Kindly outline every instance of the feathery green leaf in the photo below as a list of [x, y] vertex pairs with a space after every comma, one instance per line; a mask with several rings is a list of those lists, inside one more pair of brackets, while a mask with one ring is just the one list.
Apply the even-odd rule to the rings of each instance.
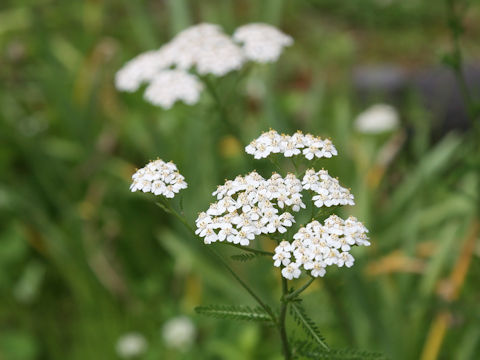
[[328, 360], [385, 360], [387, 359], [383, 354], [379, 353], [362, 350], [352, 349], [333, 349], [327, 350], [320, 348], [315, 344], [308, 342], [303, 341], [301, 342], [297, 342], [294, 347], [294, 354], [302, 358]]
[[242, 253], [244, 254], [240, 254], [232, 255], [231, 258], [233, 260], [243, 262], [249, 261], [255, 259], [259, 257], [260, 255], [253, 253]]
[[270, 322], [272, 321], [271, 317], [263, 308], [257, 307], [252, 308], [248, 306], [228, 305], [209, 305], [207, 306], [199, 306], [195, 308], [196, 313], [203, 315], [221, 319], [241, 320], [250, 321], [261, 321]]
[[317, 344], [321, 345], [324, 349], [328, 351], [330, 349], [326, 343], [324, 338], [321, 334], [317, 326], [314, 322], [306, 313], [305, 309], [303, 308], [302, 301], [299, 299], [291, 302], [290, 310], [292, 315], [298, 324], [301, 325], [307, 335], [314, 340]]

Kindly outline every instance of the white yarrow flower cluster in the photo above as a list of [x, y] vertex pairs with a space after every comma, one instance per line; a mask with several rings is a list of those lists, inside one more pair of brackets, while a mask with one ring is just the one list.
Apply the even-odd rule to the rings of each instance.
[[269, 63], [277, 61], [282, 52], [284, 47], [291, 46], [293, 43], [293, 38], [283, 33], [273, 26], [267, 24], [257, 23], [251, 23], [237, 28], [233, 35], [233, 39], [238, 42], [243, 44], [243, 48], [246, 58], [253, 61], [263, 63]]
[[312, 198], [316, 207], [320, 207], [324, 206], [328, 207], [342, 205], [354, 205], [354, 197], [349, 190], [341, 186], [338, 179], [331, 177], [326, 170], [321, 170], [317, 172], [313, 169], [310, 169], [305, 172], [302, 182], [303, 189], [312, 191], [316, 193]]
[[[210, 74], [220, 77], [232, 71], [240, 69], [247, 60], [252, 60], [262, 62], [271, 62], [277, 59], [284, 46], [290, 45], [293, 41], [289, 36], [285, 35], [270, 25], [262, 24], [253, 24], [251, 30], [248, 25], [239, 28], [233, 38], [225, 34], [220, 26], [212, 24], [204, 23], [186, 28], [159, 49], [143, 53], [126, 63], [123, 68], [118, 71], [115, 77], [115, 84], [118, 90], [131, 92], [136, 91], [142, 84], [150, 83], [145, 95], [145, 99], [153, 104], [168, 109], [177, 101], [181, 100], [190, 105], [196, 104], [199, 100], [202, 87], [197, 76], [189, 73], [190, 70], [195, 70], [197, 74], [204, 75]], [[244, 42], [243, 47], [236, 44], [234, 40]]]
[[151, 81], [154, 76], [171, 65], [171, 61], [165, 55], [165, 51], [159, 50], [153, 50], [140, 54], [126, 63], [115, 75], [115, 85], [118, 90], [129, 92], [137, 91], [139, 87], [143, 84]]
[[351, 267], [354, 263], [354, 258], [349, 252], [352, 246], [370, 246], [367, 235], [368, 231], [365, 226], [354, 217], [350, 217], [345, 221], [334, 214], [325, 220], [324, 225], [317, 221], [313, 221], [301, 228], [293, 237], [293, 242], [283, 241], [276, 247], [274, 257], [274, 266], [283, 266], [282, 271], [282, 276], [290, 280], [300, 277], [302, 268], [307, 271], [314, 277], [323, 277], [326, 272], [326, 267], [332, 265]]
[[275, 130], [271, 130], [262, 134], [260, 137], [252, 141], [245, 149], [246, 153], [253, 155], [257, 159], [265, 158], [272, 154], [282, 154], [286, 157], [290, 157], [302, 154], [308, 160], [315, 158], [330, 158], [338, 154], [336, 148], [329, 139], [323, 139], [309, 134], [305, 134], [298, 132], [293, 135], [278, 134]]
[[[305, 171], [302, 181], [292, 174], [288, 174], [285, 178], [275, 172], [268, 181], [254, 171], [244, 177], [240, 176], [218, 187], [213, 194], [217, 199], [206, 212], [201, 212], [196, 221], [196, 234], [204, 239], [205, 244], [224, 241], [245, 246], [259, 234], [285, 233], [296, 222], [291, 212], [297, 212], [306, 207], [302, 200], [302, 191], [312, 191], [312, 206], [321, 207], [329, 207], [341, 205], [354, 205], [354, 198], [349, 189], [342, 187], [337, 179], [330, 176], [326, 170], [317, 171], [313, 168]], [[327, 266], [333, 265], [351, 267], [355, 260], [349, 252], [352, 246], [370, 246], [367, 235], [368, 231], [365, 226], [354, 217], [344, 220], [335, 215], [331, 215], [322, 224], [314, 219], [295, 234], [291, 242], [284, 239], [276, 246], [273, 258], [275, 267], [281, 267], [282, 276], [290, 280], [300, 277], [303, 269], [310, 272], [313, 277], [325, 276]], [[310, 159], [314, 157], [331, 157], [338, 154], [331, 141], [298, 132], [291, 136], [278, 134], [275, 130], [263, 134], [246, 147], [246, 152], [258, 158], [264, 158], [271, 154], [281, 153], [287, 157], [301, 154]]]
[[136, 171], [132, 176], [133, 181], [129, 189], [133, 192], [137, 191], [150, 192], [156, 195], [161, 195], [171, 199], [181, 190], [187, 188], [187, 184], [184, 179], [184, 178], [178, 171], [176, 165], [172, 162], [167, 163], [159, 159], [158, 159], [149, 163], [144, 167]]
[[178, 70], [165, 70], [153, 76], [151, 82], [146, 89], [144, 96], [146, 100], [155, 105], [163, 107], [165, 109], [170, 109], [176, 101], [180, 100], [189, 105], [192, 105], [198, 102], [203, 86], [195, 76], [184, 71]]
[[223, 76], [231, 71], [241, 69], [245, 59], [240, 47], [234, 43], [230, 37], [224, 34], [220, 26], [211, 24], [204, 23], [190, 27], [182, 31], [164, 46], [173, 65], [180, 69], [187, 70], [194, 67], [198, 73], [202, 75], [211, 74], [218, 76]]
[[204, 239], [205, 245], [218, 241], [224, 241], [245, 246], [259, 234], [269, 234], [277, 232], [284, 233], [292, 226], [295, 221], [293, 216], [289, 211], [297, 212], [306, 205], [302, 202], [302, 184], [293, 174], [289, 174], [284, 178], [275, 172], [269, 179], [265, 179], [255, 171], [243, 177], [239, 176], [233, 180], [227, 181], [212, 194], [219, 200], [212, 204], [206, 212], [202, 212], [196, 221], [197, 228], [196, 233]]

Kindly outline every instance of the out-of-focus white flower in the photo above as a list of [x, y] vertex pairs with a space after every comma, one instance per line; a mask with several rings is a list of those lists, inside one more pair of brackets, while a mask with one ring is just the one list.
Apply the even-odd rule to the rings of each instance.
[[378, 134], [395, 130], [399, 125], [399, 116], [395, 108], [389, 105], [383, 104], [376, 104], [359, 114], [355, 120], [354, 125], [355, 128], [358, 132], [366, 134]]
[[132, 92], [137, 90], [141, 84], [154, 80], [159, 72], [174, 67], [181, 70], [188, 70], [194, 67], [200, 75], [211, 74], [222, 76], [231, 71], [240, 69], [245, 59], [241, 48], [232, 41], [230, 37], [224, 34], [220, 26], [211, 24], [200, 24], [188, 28], [182, 31], [159, 49], [146, 52], [139, 55], [126, 63], [122, 69], [118, 71], [115, 77], [115, 85], [119, 90]]
[[278, 134], [275, 130], [270, 130], [251, 142], [245, 149], [246, 153], [253, 155], [257, 159], [265, 158], [272, 154], [282, 154], [286, 157], [290, 157], [303, 154], [306, 159], [311, 160], [314, 158], [330, 158], [338, 154], [336, 149], [329, 139], [323, 139], [309, 134], [305, 134], [298, 132], [293, 135]]
[[141, 54], [126, 63], [115, 75], [115, 85], [118, 90], [130, 92], [136, 91], [143, 83], [150, 82], [159, 71], [169, 67], [171, 63], [163, 50], [153, 50]]
[[203, 86], [199, 81], [197, 77], [182, 70], [163, 70], [155, 75], [146, 89], [144, 96], [146, 100], [155, 105], [160, 106], [166, 109], [170, 109], [175, 102], [180, 100], [189, 105], [192, 105], [198, 102]]
[[246, 246], [259, 234], [284, 233], [292, 226], [295, 221], [290, 211], [296, 212], [306, 207], [302, 200], [302, 184], [293, 174], [289, 174], [284, 178], [275, 173], [267, 180], [254, 171], [244, 177], [239, 176], [233, 180], [226, 181], [224, 185], [218, 187], [213, 194], [219, 200], [211, 205], [207, 211], [200, 214], [196, 221], [196, 234], [203, 238], [206, 244], [218, 241], [225, 241]]
[[122, 91], [135, 92], [143, 83], [150, 83], [145, 94], [145, 98], [152, 103], [168, 109], [178, 100], [182, 100], [191, 106], [196, 103], [203, 88], [195, 75], [187, 73], [194, 69], [198, 75], [205, 75], [210, 74], [220, 77], [232, 71], [240, 69], [246, 61], [250, 59], [261, 62], [271, 62], [276, 60], [284, 47], [291, 44], [293, 40], [272, 26], [264, 24], [251, 24], [237, 29], [236, 40], [243, 43], [243, 47], [236, 44], [231, 37], [225, 34], [220, 26], [212, 24], [205, 23], [192, 26], [180, 32], [170, 41], [157, 50], [148, 51], [139, 55], [126, 63], [117, 73], [115, 77], [116, 88]]
[[148, 345], [146, 340], [142, 334], [136, 332], [132, 332], [122, 335], [118, 340], [116, 346], [116, 351], [119, 357], [126, 359], [137, 357], [143, 354], [147, 349]]
[[302, 181], [303, 188], [306, 190], [310, 190], [316, 193], [312, 198], [316, 207], [326, 206], [326, 207], [342, 205], [354, 205], [354, 198], [348, 189], [342, 187], [337, 179], [331, 177], [326, 170], [321, 170], [317, 172], [313, 169], [308, 169], [305, 174]]
[[234, 43], [230, 37], [224, 34], [220, 26], [211, 24], [204, 23], [187, 28], [174, 37], [166, 46], [169, 56], [172, 61], [178, 68], [185, 69], [195, 68], [200, 75], [211, 74], [218, 76], [222, 76], [230, 72], [241, 68], [245, 60], [241, 48]]
[[158, 159], [149, 163], [144, 167], [136, 171], [132, 176], [133, 181], [129, 189], [133, 192], [137, 191], [150, 192], [156, 195], [161, 195], [171, 199], [181, 190], [187, 188], [187, 184], [184, 180], [184, 178], [178, 171], [176, 165], [172, 162], [165, 163], [164, 161]]
[[248, 59], [256, 62], [265, 63], [273, 62], [277, 61], [284, 48], [293, 44], [293, 39], [273, 26], [261, 23], [251, 23], [237, 28], [233, 35], [233, 39], [238, 42], [243, 44], [243, 51]]
[[196, 330], [195, 326], [192, 321], [188, 317], [184, 316], [179, 316], [169, 320], [163, 325], [162, 330], [162, 336], [166, 345], [169, 347], [174, 348], [181, 350], [186, 350], [191, 347], [195, 339], [196, 334]]
[[[370, 246], [367, 235], [368, 231], [365, 226], [354, 217], [350, 217], [345, 221], [337, 216], [333, 215], [326, 219], [323, 225], [317, 221], [312, 221], [298, 231], [293, 237], [294, 241], [292, 243], [284, 242], [280, 243], [275, 250], [275, 254], [273, 257], [275, 266], [284, 266], [282, 270], [282, 276], [289, 280], [300, 277], [302, 268], [310, 273], [314, 277], [323, 277], [326, 272], [326, 267], [332, 265], [351, 267], [354, 263], [354, 258], [349, 252], [352, 246]], [[283, 259], [289, 259], [285, 262], [279, 263], [279, 256]]]

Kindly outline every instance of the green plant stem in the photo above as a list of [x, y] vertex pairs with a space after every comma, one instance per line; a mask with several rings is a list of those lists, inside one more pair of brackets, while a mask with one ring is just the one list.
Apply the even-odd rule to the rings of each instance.
[[282, 282], [282, 290], [281, 305], [278, 325], [282, 344], [282, 348], [285, 360], [291, 360], [291, 352], [288, 340], [286, 329], [286, 314], [288, 305], [288, 301], [284, 300], [288, 292], [287, 278], [286, 280], [283, 276], [281, 276]]
[[289, 301], [295, 298], [301, 293], [305, 290], [312, 284], [315, 279], [314, 277], [311, 277], [309, 281], [301, 287], [293, 292], [288, 294], [284, 297], [284, 300], [288, 302]]
[[272, 311], [259, 297], [233, 270], [225, 261], [215, 250], [211, 249], [209, 249], [219, 260], [222, 264], [231, 274], [244, 289], [250, 294], [272, 319], [272, 322], [277, 323], [277, 319], [275, 315]]
[[156, 202], [156, 205], [160, 207], [165, 211], [170, 214], [176, 217], [195, 237], [196, 236], [195, 231], [186, 220], [183, 216], [176, 211], [167, 200], [164, 200], [163, 198], [159, 201], [161, 202]]
[[[259, 297], [234, 271], [225, 261], [213, 248], [207, 247], [208, 251], [212, 253], [231, 274], [237, 281], [254, 299], [265, 311], [271, 318], [272, 322], [277, 323], [277, 319], [276, 316], [273, 312]], [[192, 233], [194, 237], [198, 237], [196, 236], [194, 228], [187, 222], [185, 218], [174, 209], [169, 202], [162, 199], [162, 201], [156, 204], [163, 209], [168, 213], [173, 215]], [[249, 249], [250, 251], [253, 249]]]
[[249, 248], [248, 247], [237, 244], [230, 243], [226, 242], [218, 242], [218, 244], [221, 244], [231, 246], [242, 250], [245, 251], [260, 255], [267, 256], [274, 256], [275, 254], [271, 252], [266, 251], [257, 249]]

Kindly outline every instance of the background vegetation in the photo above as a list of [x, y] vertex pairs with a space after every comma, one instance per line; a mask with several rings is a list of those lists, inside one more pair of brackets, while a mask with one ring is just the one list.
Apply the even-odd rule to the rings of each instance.
[[[0, 288], [0, 359], [116, 359], [115, 344], [120, 335], [133, 330], [144, 334], [149, 344], [145, 359], [281, 359], [276, 333], [257, 324], [205, 319], [193, 313], [195, 305], [213, 303], [252, 304], [248, 294], [231, 286], [232, 280], [184, 229], [146, 197], [127, 190], [134, 169], [157, 157], [174, 161], [192, 186], [184, 192], [185, 210], [191, 220], [211, 201], [210, 193], [225, 179], [253, 170], [272, 171], [266, 162], [254, 162], [242, 151], [246, 143], [270, 127], [287, 133], [299, 129], [331, 137], [341, 155], [324, 165], [356, 194], [357, 206], [343, 211], [364, 221], [371, 231], [372, 247], [354, 250], [357, 260], [355, 268], [332, 270], [307, 291], [305, 304], [331, 345], [380, 351], [392, 359], [476, 359], [480, 350], [480, 260], [478, 210], [479, 155], [470, 131], [450, 131], [465, 114], [461, 106], [449, 117], [433, 86], [422, 92], [409, 80], [400, 93], [389, 90], [366, 91], [358, 77], [365, 67], [395, 65], [407, 79], [418, 79], [421, 74], [440, 67], [442, 56], [452, 48], [445, 4], [441, 1], [403, 0], [275, 0], [249, 1], [219, 0], [121, 1], [3, 0], [0, 5]], [[224, 95], [230, 117], [243, 131], [236, 137], [219, 122], [207, 93], [195, 108], [179, 104], [169, 112], [144, 103], [141, 94], [120, 94], [113, 87], [114, 73], [129, 59], [143, 51], [157, 47], [190, 24], [206, 21], [221, 24], [228, 32], [245, 23], [260, 21], [275, 24], [297, 41], [274, 66], [254, 66], [230, 96]], [[389, 136], [364, 136], [353, 131], [354, 116], [378, 100], [396, 104], [401, 116], [402, 128]], [[171, 316], [190, 315], [199, 330], [194, 346], [183, 353], [167, 348], [161, 337], [161, 327]], [[234, 265], [265, 298], [278, 295], [279, 284], [269, 259]], [[472, 2], [464, 21], [466, 30], [462, 37], [465, 59], [472, 64], [480, 53], [480, 7]], [[456, 88], [449, 81], [441, 85], [453, 98]], [[218, 86], [229, 87], [235, 75], [220, 80]]]

